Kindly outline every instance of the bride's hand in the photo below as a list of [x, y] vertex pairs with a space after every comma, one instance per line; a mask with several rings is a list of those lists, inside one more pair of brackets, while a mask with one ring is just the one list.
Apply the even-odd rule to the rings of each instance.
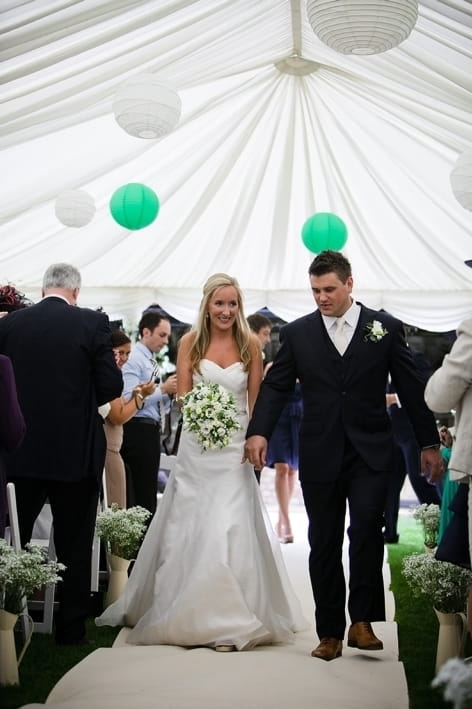
[[265, 466], [267, 449], [267, 439], [262, 436], [256, 435], [249, 437], [246, 441], [244, 448], [244, 452], [242, 461], [243, 463], [247, 461], [253, 465], [256, 470], [260, 470]]

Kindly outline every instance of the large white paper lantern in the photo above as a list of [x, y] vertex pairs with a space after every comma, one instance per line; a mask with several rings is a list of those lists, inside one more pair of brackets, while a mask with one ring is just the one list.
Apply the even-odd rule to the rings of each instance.
[[126, 81], [117, 89], [112, 106], [115, 117], [119, 125], [129, 134], [136, 137], [148, 139], [157, 139], [171, 132], [178, 124], [181, 113], [181, 100], [177, 92], [165, 84], [153, 74], [142, 74]]
[[320, 40], [336, 51], [345, 54], [365, 55], [382, 53], [398, 45], [406, 39], [415, 25], [418, 13], [418, 0], [307, 0], [307, 15], [314, 32]]
[[96, 212], [96, 208], [94, 200], [89, 193], [84, 190], [66, 190], [57, 197], [55, 204], [55, 213], [58, 220], [66, 226], [77, 227], [82, 227], [89, 223], [93, 218]]
[[450, 181], [454, 195], [460, 204], [468, 210], [472, 210], [472, 148], [462, 153], [457, 160], [453, 169], [450, 175]]

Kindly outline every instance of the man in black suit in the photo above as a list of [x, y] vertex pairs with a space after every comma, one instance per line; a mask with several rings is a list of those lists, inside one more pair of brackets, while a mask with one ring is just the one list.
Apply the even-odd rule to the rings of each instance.
[[438, 434], [433, 416], [424, 403], [422, 383], [405, 342], [401, 322], [388, 314], [369, 309], [351, 298], [353, 282], [349, 261], [339, 252], [325, 251], [316, 256], [309, 269], [310, 282], [318, 310], [287, 325], [280, 331], [281, 347], [262, 385], [248, 429], [244, 456], [256, 467], [264, 466], [268, 440], [282, 409], [298, 378], [302, 384], [303, 416], [300, 434], [300, 477], [309, 523], [310, 560], [309, 567], [315, 603], [316, 629], [320, 642], [311, 655], [329, 661], [341, 655], [346, 624], [345, 611], [346, 589], [342, 562], [346, 501], [349, 506], [350, 571], [348, 608], [351, 621], [347, 645], [364, 650], [381, 650], [384, 644], [373, 633], [371, 622], [386, 620], [382, 572], [384, 545], [382, 530], [387, 485], [392, 464], [393, 438], [385, 404], [385, 392], [389, 371], [403, 405], [409, 413], [422, 454], [422, 470], [437, 478], [442, 470]]
[[90, 597], [91, 555], [97, 506], [105, 455], [105, 439], [102, 420], [98, 412], [99, 406], [120, 396], [123, 388], [121, 372], [116, 365], [111, 346], [111, 333], [107, 316], [93, 310], [76, 307], [81, 281], [80, 272], [69, 264], [54, 264], [47, 269], [43, 281], [43, 299], [31, 307], [12, 313], [0, 320], [0, 351], [11, 358], [15, 372], [19, 399], [26, 423], [27, 431], [21, 446], [7, 461], [8, 479], [15, 483], [21, 541], [23, 545], [30, 540], [35, 520], [47, 498], [51, 506], [54, 528], [54, 541], [58, 560], [67, 566], [59, 589], [60, 603], [55, 630], [56, 642], [60, 644], [83, 644]]

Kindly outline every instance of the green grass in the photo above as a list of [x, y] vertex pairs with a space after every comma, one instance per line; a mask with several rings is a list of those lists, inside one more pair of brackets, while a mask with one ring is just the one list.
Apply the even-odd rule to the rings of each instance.
[[93, 644], [85, 646], [56, 646], [52, 635], [34, 633], [31, 642], [26, 651], [19, 669], [20, 686], [0, 687], [0, 706], [4, 709], [17, 709], [25, 704], [37, 702], [44, 703], [49, 693], [57, 682], [66, 672], [92, 652], [100, 647], [111, 647], [120, 628], [96, 627], [92, 619], [87, 622], [87, 636]]
[[[451, 703], [443, 701], [442, 690], [431, 689], [431, 682], [435, 675], [435, 665], [438, 622], [432, 606], [426, 596], [414, 597], [405, 582], [401, 573], [402, 558], [416, 552], [423, 553], [424, 547], [420, 526], [412, 518], [401, 517], [399, 521], [400, 543], [388, 546], [388, 554], [391, 576], [391, 587], [395, 600], [395, 617], [398, 627], [398, 634], [400, 658], [404, 665], [408, 685], [410, 701], [410, 709], [452, 709]], [[466, 650], [466, 655], [472, 654], [469, 638]]]
[[[431, 682], [435, 674], [435, 659], [438, 623], [431, 605], [426, 597], [414, 598], [401, 575], [401, 561], [404, 556], [423, 551], [421, 531], [417, 522], [410, 517], [401, 517], [399, 523], [400, 543], [387, 547], [391, 573], [391, 586], [395, 599], [396, 614], [395, 619], [398, 625], [400, 659], [404, 664], [408, 685], [411, 709], [452, 709], [452, 705], [442, 699], [442, 692], [431, 688]], [[20, 687], [0, 687], [0, 706], [4, 709], [15, 709], [29, 703], [43, 703], [58, 680], [71, 668], [96, 649], [100, 647], [111, 647], [119, 629], [106, 627], [97, 628], [90, 618], [87, 629], [87, 635], [94, 644], [87, 646], [56, 646], [51, 635], [34, 634], [20, 667]], [[465, 655], [472, 655], [472, 644], [469, 637]]]

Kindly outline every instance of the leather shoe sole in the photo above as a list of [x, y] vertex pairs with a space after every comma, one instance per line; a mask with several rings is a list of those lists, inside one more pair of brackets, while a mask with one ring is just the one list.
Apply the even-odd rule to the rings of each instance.
[[311, 652], [311, 656], [320, 659], [327, 661], [330, 661], [339, 657], [342, 655], [342, 641], [336, 638], [331, 638], [322, 638], [318, 646]]

